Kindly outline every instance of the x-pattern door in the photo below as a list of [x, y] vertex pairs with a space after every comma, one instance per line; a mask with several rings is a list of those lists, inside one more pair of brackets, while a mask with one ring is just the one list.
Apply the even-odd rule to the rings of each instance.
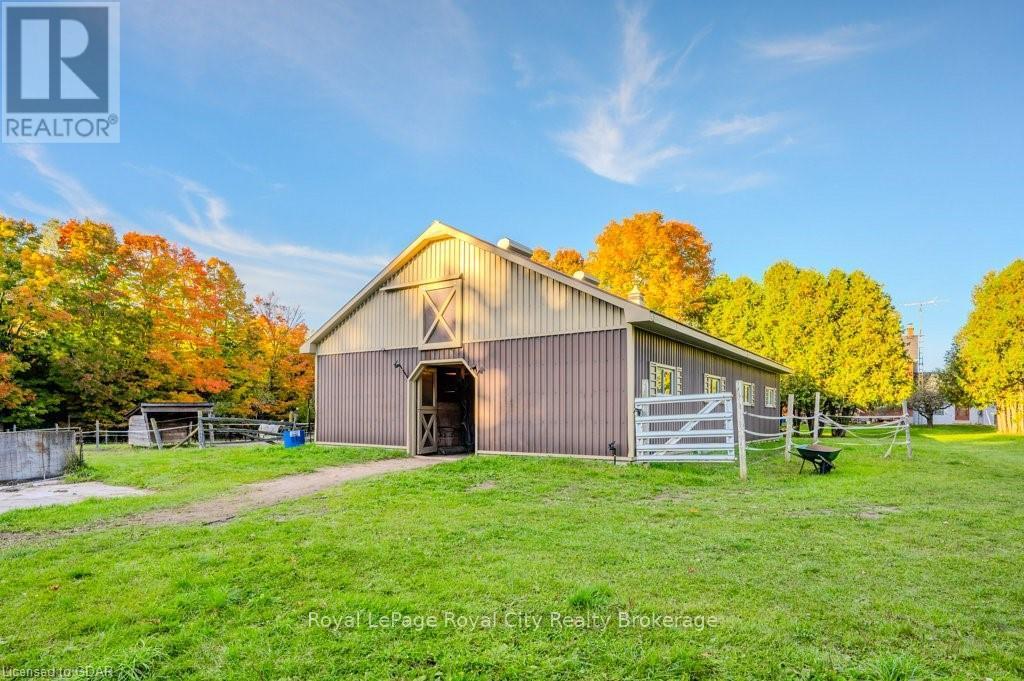
[[422, 301], [423, 320], [421, 347], [455, 347], [461, 344], [460, 316], [461, 300], [461, 282], [455, 281], [422, 286], [420, 293]]
[[435, 368], [424, 368], [419, 378], [419, 395], [417, 413], [417, 454], [428, 454], [437, 452], [438, 429], [437, 424], [437, 373]]

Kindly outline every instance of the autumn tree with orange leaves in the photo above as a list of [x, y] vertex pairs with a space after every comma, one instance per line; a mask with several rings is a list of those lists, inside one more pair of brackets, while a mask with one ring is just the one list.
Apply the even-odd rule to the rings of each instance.
[[539, 248], [534, 251], [533, 260], [570, 274], [581, 269], [598, 279], [601, 287], [625, 298], [635, 287], [643, 294], [647, 306], [672, 318], [683, 321], [693, 321], [704, 309], [703, 294], [713, 275], [713, 261], [710, 255], [711, 247], [698, 228], [689, 223], [665, 219], [661, 212], [653, 211], [634, 215], [619, 221], [611, 221], [596, 238], [596, 246], [585, 259], [575, 250], [562, 248], [557, 251], [553, 259], [545, 249]]
[[221, 412], [278, 418], [309, 404], [312, 387], [312, 364], [298, 351], [307, 331], [297, 310], [286, 309], [272, 297], [248, 302], [244, 288], [230, 264], [214, 258], [203, 260], [190, 250], [160, 236], [128, 233], [119, 239], [111, 226], [90, 221], [49, 222], [39, 230], [29, 222], [0, 219], [0, 423], [28, 427], [60, 421], [122, 423], [126, 412], [143, 400], [212, 400]]
[[585, 259], [579, 251], [571, 248], [558, 248], [553, 257], [548, 250], [541, 248], [535, 248], [532, 253], [531, 259], [536, 262], [571, 276], [577, 271], [584, 270], [585, 266]]
[[174, 244], [159, 236], [127, 233], [121, 251], [130, 280], [125, 293], [150, 314], [151, 326], [149, 331], [147, 389], [173, 400], [213, 399], [230, 388], [229, 368], [242, 342], [251, 313], [246, 301], [244, 289], [231, 267], [217, 259], [201, 260], [189, 249]]
[[120, 256], [120, 245], [112, 227], [89, 221], [51, 222], [44, 226], [39, 249], [23, 251], [23, 259], [30, 271], [20, 290], [22, 322], [34, 337], [36, 346], [45, 353], [45, 361], [37, 366], [38, 397], [59, 399], [60, 415], [75, 420], [93, 419], [116, 420], [127, 408], [145, 397], [141, 379], [145, 370], [146, 341], [150, 324], [149, 314], [124, 295], [128, 275]]
[[308, 420], [314, 378], [313, 357], [299, 353], [299, 348], [309, 333], [299, 308], [282, 304], [274, 294], [265, 297], [257, 296], [252, 303], [253, 314], [250, 320], [248, 340], [251, 350], [251, 357], [244, 373], [243, 393], [234, 402], [232, 411], [238, 415], [256, 417], [265, 415], [298, 413], [301, 420]]

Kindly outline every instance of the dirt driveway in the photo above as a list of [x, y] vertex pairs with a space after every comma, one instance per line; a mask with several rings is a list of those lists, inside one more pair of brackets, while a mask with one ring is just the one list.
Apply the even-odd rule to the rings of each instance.
[[154, 510], [133, 518], [133, 522], [145, 524], [166, 524], [193, 523], [212, 524], [225, 522], [244, 512], [309, 495], [344, 482], [390, 473], [420, 469], [464, 458], [457, 456], [415, 456], [402, 458], [388, 459], [322, 469], [309, 473], [285, 476], [267, 481], [245, 485], [226, 495], [176, 508]]
[[[158, 509], [139, 514], [58, 531], [40, 532], [0, 532], [0, 548], [37, 540], [58, 538], [96, 530], [131, 526], [197, 523], [208, 525], [226, 522], [245, 512], [306, 496], [349, 481], [385, 474], [419, 469], [459, 460], [465, 456], [413, 456], [325, 468], [309, 473], [285, 476], [262, 482], [244, 485], [222, 496], [174, 508]], [[117, 488], [135, 494], [144, 494], [148, 492], [131, 488]], [[79, 484], [100, 484], [96, 483], [74, 483]]]

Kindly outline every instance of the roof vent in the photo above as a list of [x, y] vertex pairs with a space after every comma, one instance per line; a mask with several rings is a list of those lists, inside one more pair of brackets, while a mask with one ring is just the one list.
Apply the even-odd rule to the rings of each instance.
[[532, 249], [525, 245], [503, 236], [497, 243], [497, 246], [502, 249], [527, 257], [532, 257]]
[[636, 305], [645, 306], [645, 298], [643, 294], [638, 287], [639, 286], [634, 286], [632, 290], [628, 293], [628, 300]]
[[574, 278], [580, 281], [596, 286], [599, 284], [599, 280], [581, 270], [577, 270], [573, 275]]

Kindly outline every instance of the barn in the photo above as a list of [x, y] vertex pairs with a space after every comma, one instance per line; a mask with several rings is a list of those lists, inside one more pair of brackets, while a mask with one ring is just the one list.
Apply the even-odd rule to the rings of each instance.
[[[531, 261], [529, 249], [507, 238], [493, 244], [436, 221], [308, 339], [302, 350], [315, 355], [316, 437], [320, 443], [399, 447], [418, 454], [467, 452], [554, 455], [598, 458], [630, 456], [635, 398], [646, 395], [729, 392], [740, 380], [747, 413], [779, 416], [779, 375], [788, 371], [783, 365], [650, 310], [636, 291], [628, 300], [608, 293], [580, 271], [571, 277]], [[777, 422], [754, 418], [748, 428], [778, 429]]]

